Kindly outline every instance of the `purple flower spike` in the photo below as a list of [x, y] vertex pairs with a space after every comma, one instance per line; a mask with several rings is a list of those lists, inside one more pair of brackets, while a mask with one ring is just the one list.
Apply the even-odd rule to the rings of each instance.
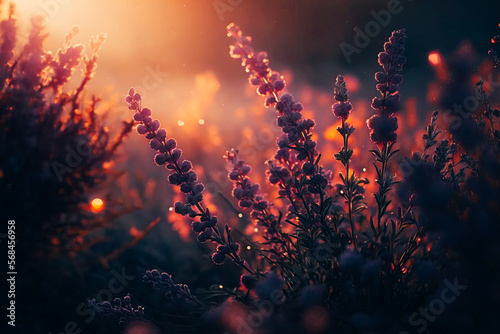
[[[281, 234], [281, 228], [278, 217], [271, 213], [272, 204], [263, 197], [260, 192], [260, 184], [252, 183], [248, 176], [251, 170], [250, 166], [245, 164], [245, 162], [238, 159], [238, 151], [233, 149], [230, 151], [226, 152], [225, 159], [231, 164], [233, 169], [229, 172], [228, 177], [233, 183], [233, 197], [239, 201], [239, 206], [244, 209], [251, 208], [254, 210], [249, 214], [252, 218], [257, 220], [257, 225], [266, 227], [266, 233], [265, 238], [270, 241], [276, 239], [272, 237]], [[277, 244], [273, 242], [271, 246], [278, 250], [279, 248]], [[289, 174], [288, 170], [284, 169]]]
[[406, 35], [404, 29], [394, 31], [388, 41], [384, 45], [384, 52], [379, 53], [379, 63], [382, 67], [383, 71], [375, 73], [375, 79], [378, 83], [376, 86], [383, 97], [374, 97], [371, 105], [376, 114], [366, 122], [371, 131], [370, 136], [371, 140], [378, 145], [382, 146], [388, 143], [394, 143], [397, 139], [397, 118], [393, 115], [401, 109], [400, 95], [396, 87], [403, 82], [403, 76], [397, 72], [401, 71], [407, 59], [403, 56]]
[[346, 87], [346, 84], [342, 75], [337, 75], [336, 82], [334, 88], [334, 97], [336, 102], [332, 106], [333, 113], [336, 117], [346, 119], [350, 114], [352, 109], [352, 105], [349, 101], [348, 95], [348, 91]]
[[267, 106], [274, 105], [278, 100], [277, 93], [283, 91], [286, 85], [282, 75], [270, 69], [268, 55], [264, 52], [255, 53], [255, 52], [252, 46], [252, 39], [248, 36], [244, 36], [240, 28], [233, 23], [232, 23], [227, 26], [228, 36], [236, 39], [235, 43], [230, 46], [230, 56], [237, 59], [241, 59], [242, 65], [250, 75], [249, 81], [252, 85], [257, 86], [257, 93], [267, 97], [265, 104]]
[[[151, 108], [141, 108], [142, 96], [131, 87], [128, 95], [125, 99], [130, 109], [135, 112], [134, 119], [137, 123], [137, 132], [150, 140], [149, 145], [156, 153], [154, 160], [157, 165], [162, 165], [166, 164], [165, 168], [170, 172], [168, 179], [169, 183], [180, 187], [181, 192], [185, 194], [186, 198], [185, 203], [175, 202], [174, 211], [178, 214], [192, 218], [199, 217], [199, 221], [193, 221], [192, 228], [197, 235], [198, 241], [202, 243], [212, 241], [219, 245], [217, 252], [212, 255], [212, 259], [215, 264], [222, 264], [227, 256], [235, 263], [252, 274], [253, 272], [239, 256], [239, 244], [233, 242], [227, 225], [222, 234], [217, 227], [217, 217], [211, 215], [210, 211], [202, 207], [204, 185], [198, 182], [198, 177], [190, 161], [186, 160], [181, 160], [182, 152], [177, 146], [177, 142], [172, 138], [167, 139], [167, 131], [161, 128], [159, 120], [153, 119]], [[242, 176], [250, 173], [250, 166], [242, 166], [240, 172]], [[249, 190], [255, 194], [259, 189], [253, 186]], [[264, 55], [259, 58], [264, 62]], [[222, 253], [221, 249], [228, 249]]]

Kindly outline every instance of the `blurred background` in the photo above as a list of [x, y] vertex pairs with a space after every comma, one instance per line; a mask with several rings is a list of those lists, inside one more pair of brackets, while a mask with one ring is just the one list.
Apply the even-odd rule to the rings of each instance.
[[[331, 90], [334, 78], [340, 72], [370, 77], [376, 68], [376, 57], [383, 43], [392, 30], [405, 27], [408, 37], [407, 45], [408, 65], [405, 72], [406, 81], [411, 84], [424, 84], [433, 77], [427, 61], [427, 54], [435, 48], [446, 54], [456, 49], [462, 41], [469, 40], [480, 55], [484, 55], [489, 47], [491, 36], [497, 26], [499, 4], [489, 0], [469, 1], [349, 0], [321, 0], [309, 1], [287, 0], [264, 1], [234, 0], [203, 0], [181, 1], [148, 0], [144, 1], [50, 0], [30, 1], [16, 0], [19, 15], [25, 23], [31, 15], [44, 14], [49, 34], [48, 49], [56, 50], [71, 27], [77, 24], [81, 29], [77, 41], [86, 42], [91, 36], [103, 32], [109, 36], [100, 54], [99, 71], [93, 83], [95, 89], [107, 89], [124, 94], [130, 86], [145, 86], [151, 105], [160, 112], [171, 117], [177, 116], [183, 103], [193, 92], [196, 75], [212, 72], [218, 82], [218, 98], [232, 96], [234, 85], [245, 85], [245, 76], [241, 71], [238, 63], [228, 58], [228, 45], [230, 41], [226, 36], [225, 26], [232, 22], [239, 24], [245, 34], [252, 36], [256, 50], [266, 50], [271, 58], [271, 63], [277, 70], [292, 69], [297, 82], [327, 91]], [[358, 53], [353, 53], [349, 64], [340, 47], [343, 42], [354, 46], [355, 27], [365, 31], [366, 24], [374, 20], [373, 12], [387, 11], [388, 5], [396, 7], [398, 14], [391, 14], [386, 26], [381, 28]], [[374, 94], [376, 87], [368, 80], [363, 80], [366, 84], [359, 88], [369, 96]], [[159, 80], [149, 79], [152, 71], [157, 71]], [[215, 104], [212, 113], [220, 112], [221, 104]], [[401, 90], [414, 88], [407, 84]]]
[[[227, 168], [222, 155], [233, 147], [240, 150], [242, 159], [253, 165], [253, 180], [260, 182], [271, 198], [276, 197], [276, 190], [265, 185], [265, 161], [275, 153], [275, 139], [278, 135], [273, 110], [265, 109], [262, 97], [257, 97], [238, 61], [230, 58], [228, 52], [232, 41], [226, 35], [226, 26], [233, 21], [253, 38], [255, 50], [267, 50], [273, 68], [286, 76], [287, 90], [305, 105], [304, 115], [317, 121], [316, 136], [327, 167], [336, 170], [332, 156], [342, 147], [336, 129], [338, 125], [331, 112], [333, 82], [337, 74], [345, 74], [354, 108], [352, 122], [358, 131], [353, 141], [355, 161], [353, 165], [360, 174], [371, 178], [368, 131], [364, 121], [371, 116], [370, 101], [376, 94], [374, 73], [379, 70], [377, 55], [393, 29], [405, 28], [407, 36], [407, 60], [401, 92], [405, 105], [398, 133], [412, 132], [398, 143], [405, 154], [422, 145], [412, 139], [421, 134], [436, 103], [443, 58], [462, 47], [472, 56], [473, 72], [480, 76], [493, 35], [498, 34], [500, 3], [486, 0], [468, 1], [390, 0], [319, 0], [309, 1], [287, 0], [146, 0], [141, 2], [124, 0], [16, 0], [15, 5], [20, 27], [20, 44], [29, 37], [30, 17], [42, 17], [48, 34], [46, 49], [56, 52], [73, 26], [78, 25], [80, 31], [73, 42], [87, 44], [91, 37], [103, 32], [108, 36], [99, 54], [97, 74], [87, 87], [87, 97], [93, 94], [103, 98], [113, 111], [107, 122], [107, 127], [119, 127], [121, 120], [133, 117], [123, 100], [131, 86], [143, 95], [144, 105], [152, 108], [153, 114], [193, 162], [208, 190], [207, 202], [210, 210], [241, 232], [255, 231], [247, 215], [238, 211], [230, 196], [232, 185], [226, 180]], [[95, 298], [114, 276], [113, 272], [124, 270], [135, 277], [121, 294], [132, 291], [138, 295], [145, 289], [140, 282], [140, 273], [147, 269], [158, 268], [173, 275], [175, 281], [189, 284], [194, 289], [221, 282], [235, 287], [240, 276], [231, 265], [215, 268], [209, 259], [208, 246], [194, 242], [189, 223], [172, 212], [171, 208], [180, 195], [168, 185], [166, 171], [154, 165], [152, 151], [145, 140], [134, 131], [125, 142], [118, 158], [108, 166], [123, 172], [117, 182], [109, 185], [111, 199], [119, 199], [135, 210], [111, 222], [109, 228], [96, 231], [90, 236], [102, 241], [91, 246], [75, 261], [75, 254], [56, 262], [46, 275], [63, 275], [61, 291], [72, 291], [57, 299], [50, 284], [41, 287], [40, 304], [47, 301], [57, 316], [45, 318], [47, 311], [33, 306], [33, 332], [63, 331], [69, 320], [91, 327], [78, 311], [78, 306], [88, 298]], [[97, 216], [106, 214], [108, 200], [102, 192], [87, 193], [88, 211]], [[388, 6], [393, 11], [380, 28], [366, 32], [367, 28], [388, 12]], [[356, 44], [356, 29], [368, 34], [362, 45]], [[366, 188], [369, 195], [373, 190], [373, 183]], [[356, 50], [346, 57], [346, 50]]]

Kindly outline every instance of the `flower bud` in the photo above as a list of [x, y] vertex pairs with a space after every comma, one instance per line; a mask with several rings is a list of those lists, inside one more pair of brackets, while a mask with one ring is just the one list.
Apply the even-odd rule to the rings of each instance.
[[193, 232], [199, 233], [205, 230], [205, 229], [200, 221], [194, 221], [192, 224], [192, 228]]
[[166, 142], [166, 146], [165, 144], [167, 150], [170, 151], [176, 148], [177, 144], [175, 140], [176, 139], [171, 138]]
[[226, 257], [226, 255], [218, 252], [214, 253], [213, 253], [212, 257], [212, 261], [217, 265], [219, 265], [223, 264]]
[[234, 170], [229, 173], [229, 178], [233, 181], [234, 181], [238, 180], [239, 176], [239, 175], [238, 171]]
[[159, 129], [157, 133], [157, 136], [158, 140], [163, 141], [165, 140], [167, 133], [165, 129]]
[[181, 165], [181, 171], [185, 173], [191, 170], [192, 166], [191, 162], [187, 160], [184, 160]]
[[144, 107], [141, 111], [141, 113], [144, 117], [148, 116], [151, 116], [152, 113], [150, 108], [145, 107], [145, 109]]
[[175, 162], [176, 161], [181, 157], [182, 151], [179, 149], [175, 149], [172, 153], [172, 158]]
[[147, 132], [147, 128], [143, 125], [141, 124], [136, 127], [138, 128], [136, 128], [138, 133], [141, 134], [141, 135], [146, 133]]
[[155, 163], [160, 166], [161, 165], [165, 164], [167, 159], [166, 155], [164, 154], [157, 154], [156, 156], [155, 154], [154, 160], [155, 158]]
[[135, 121], [140, 122], [142, 122], [144, 118], [140, 113], [135, 113], [133, 117]]
[[274, 89], [278, 92], [282, 91], [285, 87], [285, 82], [284, 84], [283, 80], [278, 80], [274, 82]]
[[151, 139], [150, 143], [150, 147], [155, 150], [161, 149], [162, 145], [158, 139], [154, 138], [152, 139]]
[[150, 124], [152, 131], [154, 131], [158, 130], [160, 126], [160, 122], [157, 120], [155, 120]]

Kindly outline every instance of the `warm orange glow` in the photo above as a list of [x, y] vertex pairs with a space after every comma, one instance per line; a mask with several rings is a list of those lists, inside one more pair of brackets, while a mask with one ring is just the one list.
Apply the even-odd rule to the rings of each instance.
[[416, 128], [419, 124], [418, 112], [417, 103], [417, 99], [414, 97], [410, 97], [405, 101], [405, 105], [407, 112], [407, 124], [410, 129], [412, 129]]
[[336, 136], [340, 136], [337, 131], [337, 125], [331, 125], [325, 130], [324, 134], [324, 138], [327, 140], [333, 141], [334, 140], [338, 137]]
[[437, 100], [439, 96], [439, 85], [435, 82], [429, 82], [427, 86], [427, 102], [431, 103], [435, 103]]
[[129, 230], [129, 234], [133, 237], [134, 237], [138, 236], [141, 232], [134, 226], [132, 226]]
[[348, 89], [349, 93], [354, 93], [358, 91], [359, 91], [360, 85], [360, 83], [356, 76], [346, 74], [344, 77], [346, 84], [346, 88]]
[[98, 198], [94, 198], [91, 202], [90, 207], [91, 211], [95, 212], [93, 213], [98, 213], [102, 211], [104, 208], [104, 203], [102, 199]]
[[103, 169], [108, 169], [112, 167], [113, 166], [113, 162], [109, 161], [107, 161], [103, 163]]
[[437, 66], [441, 64], [442, 61], [441, 56], [438, 51], [434, 51], [430, 53], [429, 52], [428, 59], [429, 63], [433, 66]]

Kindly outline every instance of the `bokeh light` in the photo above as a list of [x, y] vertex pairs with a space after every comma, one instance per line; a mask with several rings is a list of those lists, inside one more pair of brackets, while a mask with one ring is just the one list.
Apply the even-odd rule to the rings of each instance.
[[97, 213], [101, 212], [104, 208], [104, 202], [102, 199], [98, 198], [94, 198], [91, 202], [90, 204], [90, 208], [92, 212]]

